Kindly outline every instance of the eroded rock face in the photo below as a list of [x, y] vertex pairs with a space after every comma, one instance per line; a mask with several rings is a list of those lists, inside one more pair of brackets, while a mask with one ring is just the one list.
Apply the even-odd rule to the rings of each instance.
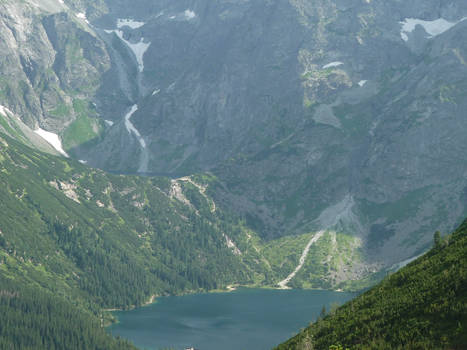
[[88, 25], [87, 20], [76, 9], [58, 0], [28, 1], [20, 2], [10, 0], [0, 3], [0, 49], [2, 53], [0, 60], [0, 99], [2, 104], [21, 117], [26, 124], [34, 130], [39, 127], [61, 134], [68, 149], [98, 136], [102, 127], [95, 110], [96, 94], [101, 83], [101, 75], [110, 68], [110, 61], [104, 45]]
[[[269, 237], [332, 227], [361, 235], [372, 259], [392, 264], [428, 247], [434, 229], [447, 231], [464, 216], [467, 167], [466, 109], [467, 69], [467, 3], [459, 1], [305, 0], [209, 0], [189, 1], [109, 0], [105, 3], [82, 0], [65, 2], [66, 9], [34, 9], [32, 5], [17, 7], [10, 1], [0, 4], [1, 48], [6, 54], [0, 64], [9, 76], [25, 82], [22, 92], [17, 88], [0, 89], [0, 103], [13, 110], [30, 124], [40, 124], [62, 133], [68, 151], [92, 165], [118, 172], [146, 172], [179, 175], [210, 170], [222, 184], [215, 191], [216, 202], [245, 216], [250, 225]], [[76, 120], [87, 126], [88, 133], [75, 136]], [[24, 33], [10, 29], [20, 22]], [[82, 109], [74, 100], [86, 101]]]

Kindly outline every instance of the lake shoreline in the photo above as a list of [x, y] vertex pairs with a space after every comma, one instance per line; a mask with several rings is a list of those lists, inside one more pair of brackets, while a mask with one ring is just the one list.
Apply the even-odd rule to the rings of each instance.
[[[301, 289], [289, 288], [285, 289], [278, 286], [277, 287], [271, 286], [244, 285], [236, 284], [231, 284], [222, 289], [203, 290], [195, 291], [187, 291], [179, 294], [167, 295], [160, 295], [154, 294], [145, 302], [139, 306], [133, 305], [126, 309], [124, 308], [118, 308], [102, 309], [101, 311], [103, 315], [102, 318], [103, 328], [108, 328], [119, 323], [119, 318], [113, 313], [120, 312], [125, 312], [139, 309], [147, 307], [157, 303], [159, 297], [177, 297], [193, 295], [218, 294], [231, 293], [242, 289], [249, 290], [266, 290], [289, 291], [322, 291], [342, 293], [357, 293], [341, 289], [333, 290], [332, 289], [312, 288]], [[105, 315], [107, 315], [110, 320], [105, 323]]]
[[328, 309], [335, 303], [342, 304], [355, 297], [355, 293], [342, 293], [324, 290], [282, 290], [278, 288], [256, 288], [234, 285], [221, 290], [157, 298], [157, 302], [151, 306], [118, 313], [119, 323], [108, 328], [109, 333], [132, 341], [138, 346], [149, 349], [168, 348], [180, 349], [191, 346], [205, 350], [218, 349], [213, 343], [222, 344], [224, 349], [266, 349], [288, 339], [291, 333], [307, 325], [318, 317], [324, 305]]
[[180, 296], [192, 295], [199, 294], [222, 293], [229, 293], [234, 292], [240, 289], [256, 289], [267, 290], [290, 291], [297, 290], [310, 291], [323, 291], [345, 293], [358, 293], [354, 291], [348, 291], [340, 288], [338, 289], [310, 288], [291, 288], [293, 287], [286, 288], [270, 286], [246, 285], [234, 284], [226, 285], [225, 289], [200, 290], [196, 291], [188, 291], [178, 294], [159, 295], [155, 294], [151, 295], [148, 300], [139, 306], [133, 305], [126, 309], [124, 308], [116, 308], [102, 309], [101, 312], [112, 312], [129, 311], [140, 308], [145, 307], [157, 303], [157, 298], [161, 297]]

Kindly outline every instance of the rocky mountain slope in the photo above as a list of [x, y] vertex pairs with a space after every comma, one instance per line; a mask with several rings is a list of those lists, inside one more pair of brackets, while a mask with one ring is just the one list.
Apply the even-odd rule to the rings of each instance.
[[[160, 173], [176, 176], [209, 171], [218, 179], [212, 196], [218, 206], [245, 218], [246, 226], [267, 238], [306, 234], [328, 229], [352, 236], [361, 243], [366, 266], [391, 266], [428, 248], [433, 230], [449, 231], [464, 216], [467, 203], [465, 116], [467, 69], [466, 25], [467, 5], [460, 1], [439, 1], [326, 0], [254, 1], [243, 0], [163, 1], [116, 1], [57, 0], [16, 2], [9, 0], [1, 2], [0, 33], [2, 45], [0, 103], [16, 113], [33, 131], [39, 127], [60, 135], [65, 152], [94, 166], [121, 173]], [[296, 251], [299, 257], [307, 242]]]

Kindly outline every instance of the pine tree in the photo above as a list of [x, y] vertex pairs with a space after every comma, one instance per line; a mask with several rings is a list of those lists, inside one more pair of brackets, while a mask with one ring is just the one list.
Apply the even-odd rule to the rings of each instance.
[[439, 231], [436, 231], [434, 234], [434, 248], [439, 249], [441, 246], [441, 235]]

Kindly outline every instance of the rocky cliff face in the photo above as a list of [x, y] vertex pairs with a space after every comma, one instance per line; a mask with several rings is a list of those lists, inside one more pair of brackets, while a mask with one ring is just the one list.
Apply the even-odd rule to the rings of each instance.
[[65, 147], [70, 148], [98, 137], [103, 129], [103, 122], [96, 118], [96, 93], [101, 84], [101, 76], [110, 66], [110, 60], [103, 43], [90, 28], [84, 14], [58, 0], [46, 1], [1, 1], [0, 6], [0, 47], [2, 54], [0, 58], [0, 97], [1, 103], [20, 116], [27, 125], [34, 129], [39, 127], [61, 134]]
[[[465, 127], [465, 113], [466, 49], [461, 38], [465, 35], [467, 22], [461, 21], [466, 9], [457, 3], [406, 8], [395, 2], [355, 2], [354, 6], [335, 6], [334, 15], [321, 34], [319, 20], [307, 21], [313, 36], [300, 51], [298, 58], [302, 65], [302, 78], [304, 110], [301, 124], [275, 145], [251, 157], [235, 160], [221, 168], [221, 177], [228, 179], [230, 193], [242, 195], [247, 192], [251, 201], [232, 200], [232, 195], [225, 195], [229, 202], [240, 203], [238, 207], [269, 232], [280, 226], [285, 231], [315, 229], [336, 225], [342, 229], [363, 233], [370, 256], [389, 262], [400, 259], [428, 246], [434, 229], [448, 230], [464, 214], [466, 203], [461, 194], [465, 192], [465, 157], [460, 150], [467, 146], [461, 134]], [[427, 11], [436, 8], [438, 12]]]
[[2, 47], [1, 71], [8, 77], [1, 81], [0, 104], [6, 105], [31, 126], [41, 125], [61, 134], [67, 151], [93, 165], [117, 172], [187, 174], [211, 170], [222, 183], [213, 194], [216, 201], [244, 216], [250, 226], [269, 238], [327, 228], [354, 233], [365, 241], [368, 259], [390, 265], [426, 248], [435, 229], [448, 230], [465, 214], [467, 185], [466, 130], [467, 48], [467, 4], [460, 1], [305, 0], [253, 1], [244, 0], [112, 1], [101, 2], [48, 0], [38, 8], [27, 2], [21, 6], [9, 1], [0, 3]]

